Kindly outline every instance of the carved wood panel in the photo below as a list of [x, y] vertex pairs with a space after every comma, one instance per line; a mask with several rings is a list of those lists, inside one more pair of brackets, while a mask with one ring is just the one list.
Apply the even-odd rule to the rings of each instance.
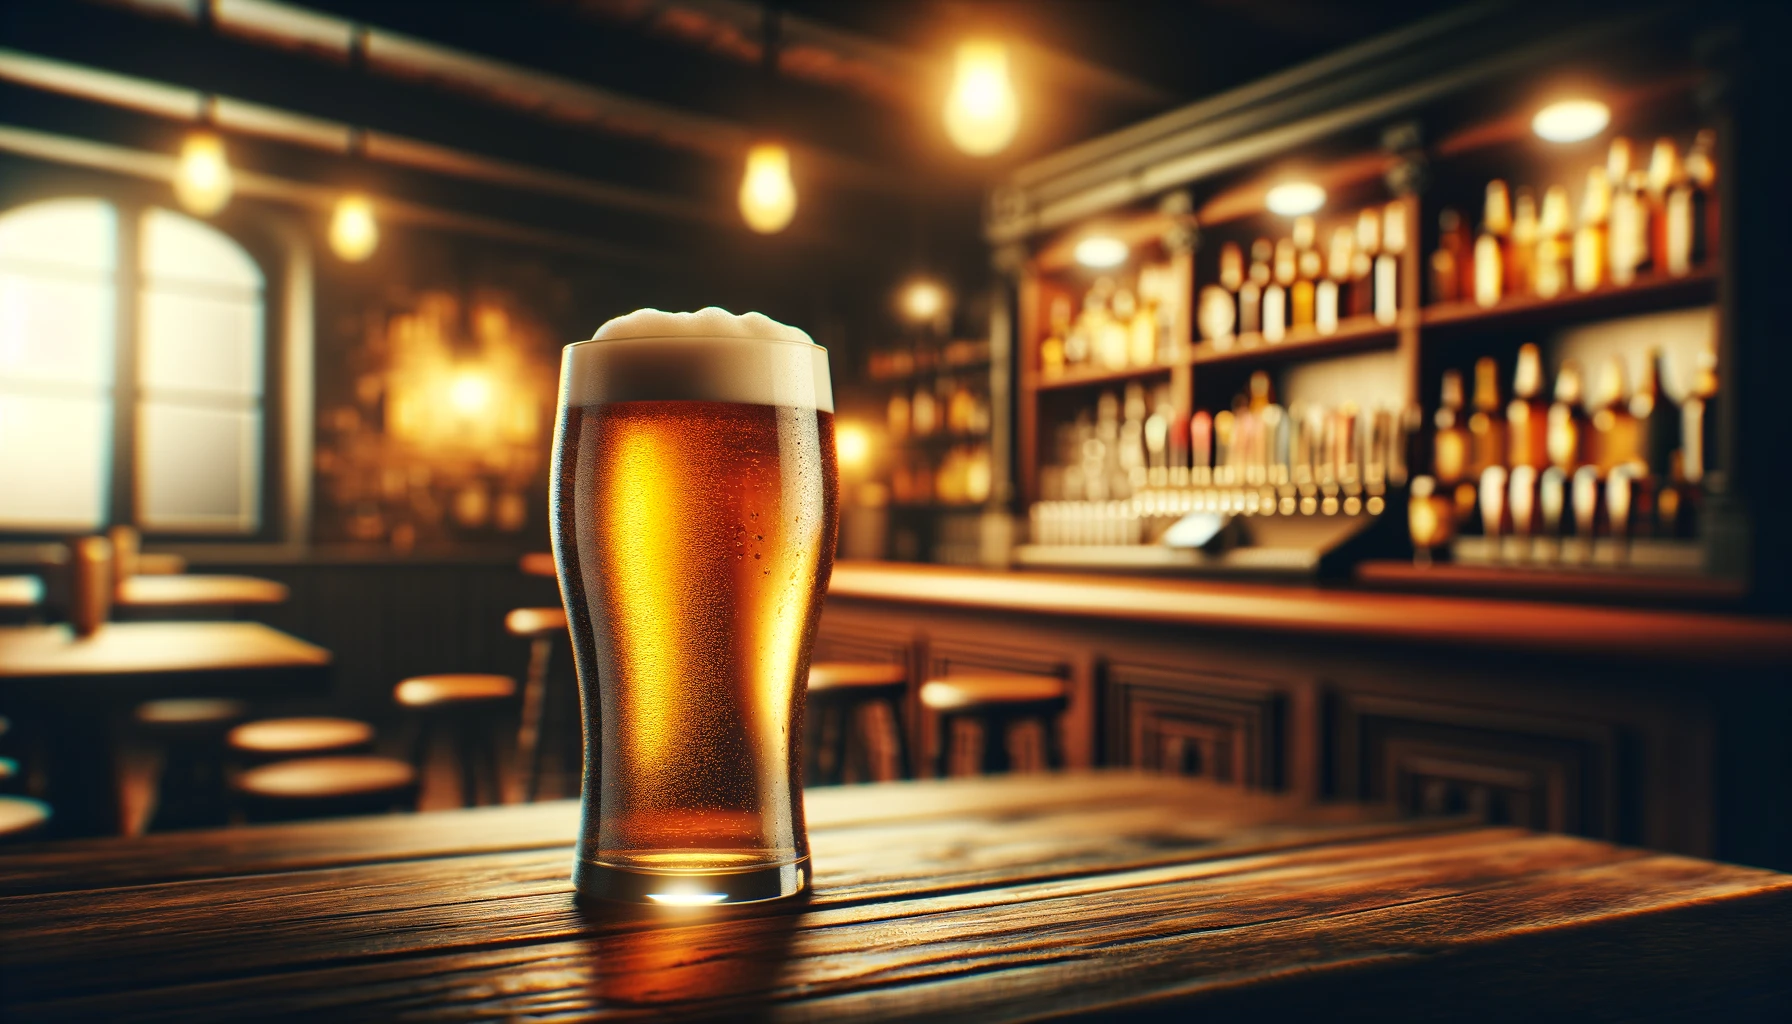
[[1116, 664], [1106, 670], [1109, 762], [1251, 787], [1279, 788], [1283, 781], [1285, 695], [1270, 684], [1199, 671]]
[[1334, 699], [1339, 795], [1346, 798], [1390, 802], [1415, 815], [1474, 814], [1492, 823], [1620, 839], [1618, 798], [1622, 737], [1616, 728], [1602, 723], [1346, 692]]

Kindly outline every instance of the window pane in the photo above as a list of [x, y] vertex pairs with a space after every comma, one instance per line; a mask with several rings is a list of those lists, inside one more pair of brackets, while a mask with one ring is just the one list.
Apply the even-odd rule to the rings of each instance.
[[253, 532], [259, 517], [259, 460], [261, 444], [261, 419], [259, 411], [198, 407], [146, 399], [139, 407], [138, 468], [138, 524], [148, 530], [188, 530], [210, 532]]
[[104, 524], [107, 503], [111, 424], [110, 398], [101, 396], [83, 397], [19, 393], [0, 390], [0, 527], [28, 530], [93, 530]]
[[152, 284], [178, 282], [258, 293], [263, 285], [263, 276], [258, 266], [243, 248], [228, 236], [200, 221], [168, 210], [152, 209], [144, 217], [140, 268]]
[[116, 264], [116, 216], [110, 204], [92, 197], [43, 201], [17, 208], [0, 217], [0, 261], [13, 264], [24, 263], [65, 271], [85, 271], [109, 276]]
[[200, 391], [258, 398], [262, 389], [262, 311], [260, 302], [149, 288], [142, 295], [141, 383], [152, 390]]
[[113, 286], [109, 280], [86, 282], [77, 279], [0, 269], [0, 384], [44, 383], [85, 385], [96, 388], [110, 384], [114, 326]]

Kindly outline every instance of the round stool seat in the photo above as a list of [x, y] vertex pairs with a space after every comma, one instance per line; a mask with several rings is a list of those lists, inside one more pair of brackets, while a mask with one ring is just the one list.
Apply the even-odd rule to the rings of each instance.
[[893, 663], [854, 662], [822, 662], [811, 665], [807, 687], [812, 692], [905, 686], [908, 678], [906, 670], [900, 665]]
[[416, 771], [403, 760], [373, 756], [337, 756], [298, 759], [273, 763], [242, 772], [233, 782], [233, 787], [242, 794], [264, 799], [287, 800], [319, 800], [369, 796], [402, 791], [416, 782]]
[[232, 750], [266, 756], [323, 753], [364, 746], [372, 742], [375, 733], [371, 725], [357, 720], [328, 717], [296, 717], [263, 720], [241, 724], [230, 731], [227, 741]]
[[401, 705], [413, 708], [428, 708], [446, 705], [507, 699], [516, 693], [516, 683], [511, 677], [487, 674], [445, 674], [410, 678], [399, 683], [394, 692], [395, 700]]
[[25, 835], [43, 826], [51, 816], [50, 808], [40, 801], [24, 797], [0, 796], [0, 838], [10, 838]]
[[553, 635], [567, 631], [567, 619], [564, 609], [559, 607], [516, 608], [506, 615], [505, 624], [507, 631], [514, 636], [530, 638]]
[[928, 681], [920, 688], [919, 697], [922, 705], [937, 712], [966, 712], [1012, 705], [1037, 704], [1064, 700], [1068, 694], [1067, 684], [1062, 678], [1011, 673], [968, 673]]
[[192, 698], [188, 699], [168, 699], [145, 702], [136, 708], [135, 717], [140, 724], [155, 727], [183, 727], [226, 724], [248, 717], [248, 707], [243, 701], [229, 699]]

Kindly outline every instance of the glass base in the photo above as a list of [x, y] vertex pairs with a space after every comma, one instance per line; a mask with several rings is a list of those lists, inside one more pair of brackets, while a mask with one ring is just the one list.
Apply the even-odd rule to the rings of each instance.
[[717, 870], [653, 870], [582, 860], [575, 863], [574, 880], [578, 896], [627, 903], [680, 907], [697, 907], [760, 902], [798, 895], [809, 888], [808, 857], [788, 864]]

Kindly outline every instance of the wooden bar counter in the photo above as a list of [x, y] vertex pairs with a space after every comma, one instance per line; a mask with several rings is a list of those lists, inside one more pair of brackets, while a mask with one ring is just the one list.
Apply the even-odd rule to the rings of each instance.
[[716, 909], [578, 908], [568, 880], [578, 809], [573, 802], [40, 846], [0, 855], [0, 1012], [7, 1020], [520, 1019], [1027, 1020], [1045, 1018], [1185, 1017], [1189, 1012], [1287, 1013], [1509, 1019], [1519, 1014], [1610, 1019], [1780, 1019], [1792, 1004], [1792, 876], [1454, 820], [1404, 821], [1372, 808], [1322, 807], [1199, 781], [1106, 773], [832, 787], [807, 793], [816, 889], [807, 901]]
[[[909, 666], [915, 682], [963, 671], [1024, 672], [1062, 677], [1072, 693], [1061, 736], [1071, 766], [1134, 766], [1256, 789], [1391, 804], [1413, 814], [1473, 813], [1492, 821], [1781, 868], [1792, 866], [1792, 766], [1778, 755], [1792, 724], [1792, 620], [1744, 615], [1178, 579], [1021, 572], [847, 561], [837, 564], [818, 640], [817, 659], [895, 661]], [[910, 716], [916, 748], [929, 754], [936, 730], [918, 705]]]

